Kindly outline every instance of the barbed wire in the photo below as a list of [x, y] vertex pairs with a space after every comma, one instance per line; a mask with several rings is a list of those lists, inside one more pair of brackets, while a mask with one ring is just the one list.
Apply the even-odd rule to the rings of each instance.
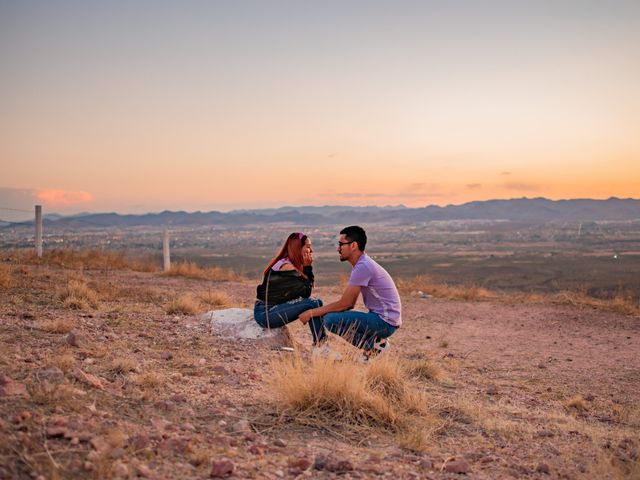
[[17, 208], [4, 207], [0, 206], [0, 210], [14, 211], [18, 212], [22, 212], [33, 213], [34, 211], [34, 210], [16, 209]]

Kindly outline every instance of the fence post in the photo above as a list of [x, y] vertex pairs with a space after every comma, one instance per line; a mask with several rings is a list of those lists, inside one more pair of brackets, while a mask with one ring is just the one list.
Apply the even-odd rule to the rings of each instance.
[[35, 205], [35, 249], [37, 257], [41, 259], [43, 252], [43, 239], [42, 216], [42, 205]]
[[167, 229], [164, 230], [163, 247], [163, 272], [170, 272], [170, 252], [169, 233]]

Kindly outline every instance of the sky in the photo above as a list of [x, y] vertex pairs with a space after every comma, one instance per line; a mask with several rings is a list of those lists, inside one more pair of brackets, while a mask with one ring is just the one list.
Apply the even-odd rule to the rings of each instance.
[[33, 204], [42, 204], [45, 213], [105, 212], [140, 213], [167, 210], [203, 211], [302, 205], [443, 205], [498, 198], [640, 198], [640, 1], [455, 1], [298, 1], [30, 1], [0, 1], [0, 220], [32, 215]]

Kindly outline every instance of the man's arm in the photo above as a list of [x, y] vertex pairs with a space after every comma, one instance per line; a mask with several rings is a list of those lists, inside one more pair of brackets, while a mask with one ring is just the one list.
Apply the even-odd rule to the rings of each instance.
[[337, 301], [327, 305], [305, 311], [299, 316], [299, 320], [305, 324], [313, 317], [318, 317], [327, 313], [345, 311], [353, 308], [361, 291], [361, 286], [348, 285], [344, 291], [342, 297]]

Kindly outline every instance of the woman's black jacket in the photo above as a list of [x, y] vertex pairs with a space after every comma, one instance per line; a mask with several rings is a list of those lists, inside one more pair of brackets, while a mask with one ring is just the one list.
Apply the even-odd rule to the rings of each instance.
[[257, 299], [267, 303], [267, 305], [275, 305], [299, 298], [309, 298], [312, 291], [314, 279], [313, 271], [311, 266], [303, 266], [303, 272], [307, 276], [306, 280], [297, 270], [281, 271], [275, 271], [271, 270], [264, 276], [262, 284], [258, 285], [257, 290]]

